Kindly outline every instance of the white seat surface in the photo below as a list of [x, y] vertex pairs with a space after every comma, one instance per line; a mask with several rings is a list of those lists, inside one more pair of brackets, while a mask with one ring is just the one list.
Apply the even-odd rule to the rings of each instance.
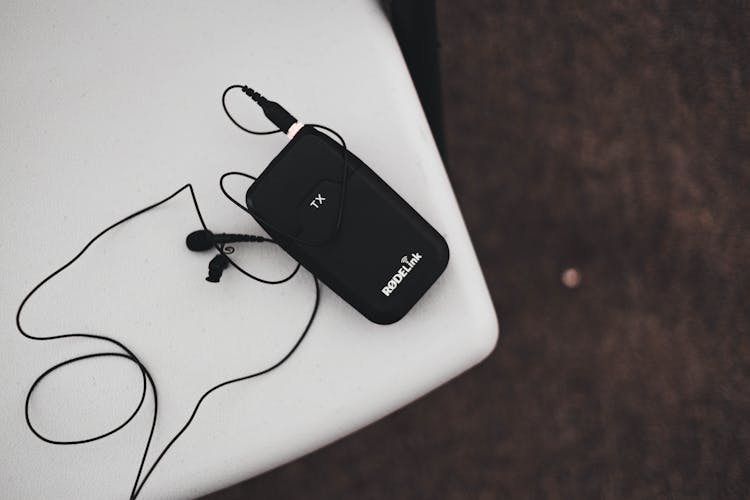
[[[0, 22], [0, 208], [2, 215], [0, 310], [0, 480], [3, 498], [127, 498], [154, 413], [151, 392], [136, 419], [119, 432], [89, 445], [63, 446], [42, 443], [24, 424], [24, 401], [30, 385], [44, 370], [72, 356], [116, 349], [95, 340], [32, 341], [22, 337], [15, 328], [15, 312], [22, 298], [36, 283], [75, 255], [92, 236], [118, 219], [192, 182], [209, 227], [218, 232], [262, 232], [254, 221], [225, 200], [217, 187], [220, 174], [234, 169], [257, 175], [285, 143], [284, 136], [254, 137], [237, 130], [222, 113], [219, 95], [229, 83], [246, 83], [287, 108], [303, 122], [326, 124], [343, 134], [350, 149], [372, 167], [446, 237], [452, 258], [442, 277], [404, 319], [387, 327], [371, 323], [323, 286], [319, 313], [305, 341], [289, 361], [268, 375], [222, 389], [207, 398], [192, 425], [161, 462], [138, 498], [184, 498], [205, 494], [256, 475], [349, 434], [425, 394], [483, 359], [494, 348], [498, 330], [495, 312], [450, 185], [391, 28], [377, 0], [303, 2], [286, 0], [271, 2], [14, 2], [4, 6]], [[164, 206], [140, 216], [101, 238], [80, 260], [41, 289], [25, 308], [22, 320], [30, 334], [44, 336], [85, 331], [112, 336], [131, 348], [151, 371], [158, 387], [159, 415], [147, 467], [188, 417], [200, 394], [216, 383], [272, 365], [294, 344], [309, 315], [314, 294], [312, 277], [304, 270], [286, 284], [268, 287], [228, 270], [219, 286], [203, 281], [211, 255], [187, 251], [183, 238], [199, 226], [187, 191]], [[100, 433], [124, 420], [138, 403], [142, 378], [134, 364], [105, 357], [64, 368], [42, 384], [31, 402], [31, 418], [42, 433], [56, 439], [82, 438]], [[274, 245], [238, 245], [237, 259], [255, 273], [272, 279], [284, 276], [295, 264]], [[270, 129], [258, 109], [239, 94], [228, 103], [250, 128]], [[231, 188], [240, 198], [247, 184], [233, 178]]]

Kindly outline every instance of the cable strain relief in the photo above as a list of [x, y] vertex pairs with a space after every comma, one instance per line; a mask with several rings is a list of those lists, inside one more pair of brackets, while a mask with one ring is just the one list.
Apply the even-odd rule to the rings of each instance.
[[273, 101], [269, 101], [258, 92], [247, 86], [241, 86], [242, 91], [260, 106], [267, 118], [275, 125], [285, 133], [287, 133], [292, 125], [298, 120], [293, 116], [280, 105]]
[[259, 105], [263, 106], [267, 101], [265, 97], [264, 97], [258, 92], [251, 88], [247, 86], [242, 86], [241, 90], [244, 93], [254, 101], [258, 103]]

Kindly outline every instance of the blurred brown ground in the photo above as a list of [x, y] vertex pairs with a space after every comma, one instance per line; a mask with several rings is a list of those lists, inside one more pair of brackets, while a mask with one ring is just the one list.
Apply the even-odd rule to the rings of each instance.
[[[214, 500], [256, 499], [750, 498], [750, 42], [750, 2], [584, 2], [583, 7], [547, 2], [438, 1], [447, 166], [501, 320], [500, 346], [483, 364], [410, 406], [344, 440], [286, 466], [209, 497]], [[578, 289], [563, 288], [559, 276], [570, 265], [580, 269], [584, 280]]]

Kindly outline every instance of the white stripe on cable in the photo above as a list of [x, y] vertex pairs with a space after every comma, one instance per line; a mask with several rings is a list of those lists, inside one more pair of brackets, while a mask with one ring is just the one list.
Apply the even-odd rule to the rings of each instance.
[[293, 139], [296, 134], [304, 125], [304, 124], [298, 121], [296, 122], [290, 126], [286, 134], [290, 140]]

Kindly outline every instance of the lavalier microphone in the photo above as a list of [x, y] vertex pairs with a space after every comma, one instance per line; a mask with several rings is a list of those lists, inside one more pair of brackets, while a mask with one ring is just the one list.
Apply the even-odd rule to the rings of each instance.
[[189, 234], [186, 238], [186, 244], [188, 248], [193, 251], [205, 251], [216, 247], [216, 245], [223, 245], [228, 243], [245, 242], [256, 242], [271, 241], [263, 236], [254, 235], [225, 233], [215, 234], [208, 230], [198, 230]]
[[206, 281], [214, 283], [219, 283], [224, 270], [229, 266], [229, 260], [227, 254], [234, 253], [234, 248], [226, 244], [241, 242], [269, 242], [273, 240], [262, 236], [255, 235], [223, 233], [215, 234], [206, 229], [191, 232], [186, 238], [186, 246], [192, 251], [201, 252], [213, 249], [217, 249], [220, 252], [209, 262], [209, 271]]

